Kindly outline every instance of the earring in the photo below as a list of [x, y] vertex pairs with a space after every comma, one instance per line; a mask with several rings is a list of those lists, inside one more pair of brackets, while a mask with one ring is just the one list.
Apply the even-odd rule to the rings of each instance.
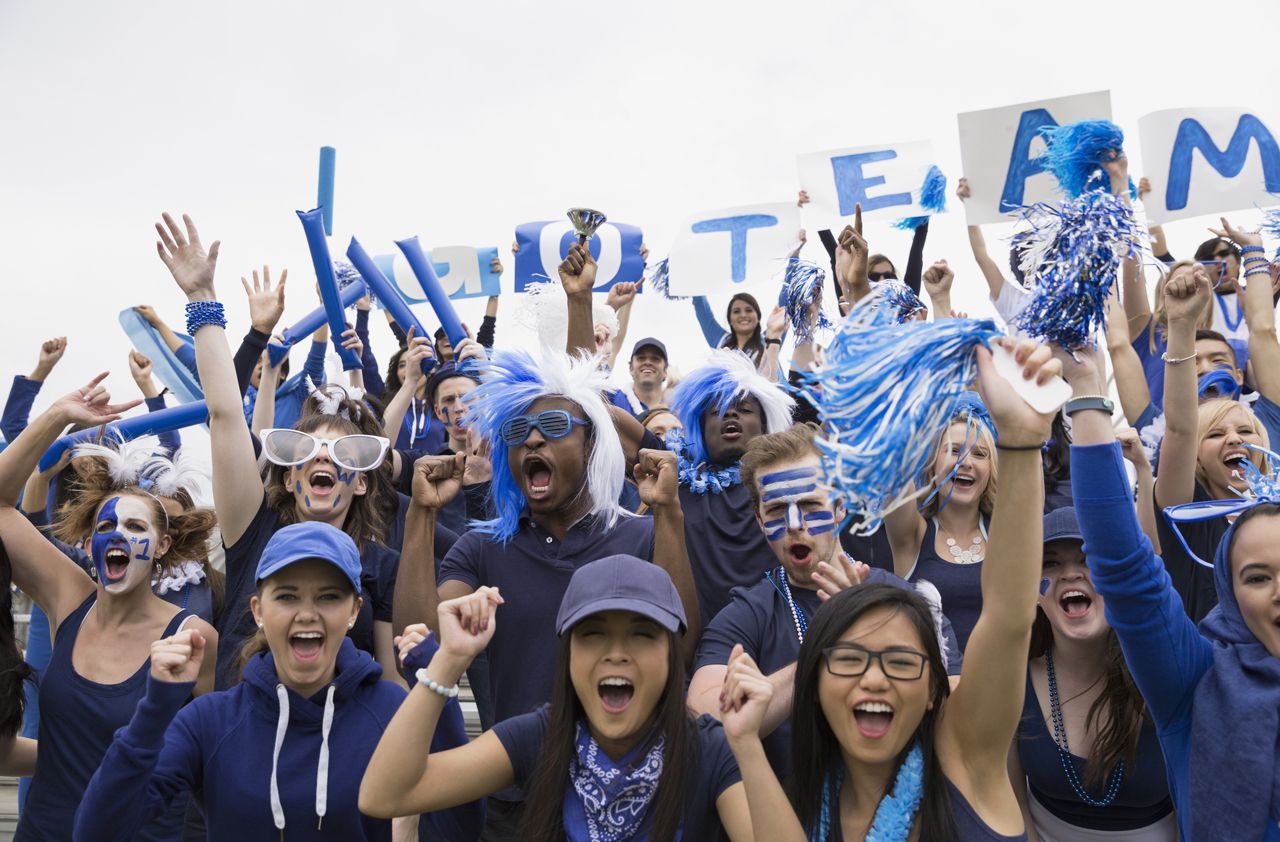
[[157, 559], [154, 565], [154, 578], [158, 579], [161, 578], [163, 570], [159, 560]]
[[349, 630], [353, 628], [355, 623], [353, 621], [348, 624], [348, 628]]

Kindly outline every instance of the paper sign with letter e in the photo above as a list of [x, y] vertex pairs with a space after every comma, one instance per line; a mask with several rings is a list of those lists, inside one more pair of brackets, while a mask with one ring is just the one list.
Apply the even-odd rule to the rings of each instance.
[[[426, 252], [449, 299], [460, 299], [500, 295], [500, 276], [490, 271], [490, 263], [498, 254], [497, 247], [476, 248], [465, 246], [441, 246]], [[398, 252], [394, 254], [373, 255], [374, 262], [406, 301], [411, 304], [424, 303], [426, 299], [404, 255]]]
[[957, 114], [962, 163], [971, 194], [965, 205], [966, 221], [971, 225], [1005, 222], [1017, 207], [1046, 201], [1059, 202], [1063, 197], [1055, 179], [1034, 160], [1046, 150], [1040, 132], [1043, 128], [1069, 124], [1088, 119], [1111, 119], [1110, 91], [1095, 92]]
[[[569, 220], [524, 223], [517, 226], [515, 233], [518, 250], [515, 256], [515, 293], [524, 292], [530, 284], [559, 279], [558, 267], [577, 237]], [[606, 222], [598, 228], [586, 245], [598, 265], [595, 292], [607, 292], [615, 283], [639, 281], [643, 277], [644, 261], [640, 252], [643, 236], [640, 228], [622, 223]]]
[[668, 256], [669, 290], [673, 295], [729, 294], [780, 276], [801, 226], [799, 209], [793, 202], [749, 206], [710, 211], [690, 217], [679, 229]]
[[1144, 170], [1153, 190], [1143, 199], [1148, 219], [1155, 223], [1279, 204], [1280, 178], [1280, 120], [1273, 111], [1264, 117], [1249, 109], [1223, 107], [1159, 110], [1138, 120]]
[[800, 188], [808, 192], [811, 201], [807, 212], [833, 224], [838, 220], [851, 222], [855, 214], [855, 205], [861, 205], [863, 215], [890, 219], [929, 215], [933, 213], [919, 205], [919, 193], [930, 167], [937, 163], [931, 141], [914, 141], [803, 154], [797, 157]]

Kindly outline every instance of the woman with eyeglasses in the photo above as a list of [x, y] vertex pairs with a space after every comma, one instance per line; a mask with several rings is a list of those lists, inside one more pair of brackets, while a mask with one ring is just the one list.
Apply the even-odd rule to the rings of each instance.
[[382, 465], [390, 443], [384, 438], [365, 434], [353, 418], [369, 409], [341, 395], [325, 395], [323, 413], [302, 417], [293, 429], [266, 429], [261, 436], [262, 454], [270, 464], [264, 488], [241, 403], [231, 355], [226, 339], [222, 305], [215, 300], [214, 277], [219, 243], [213, 243], [206, 253], [193, 222], [186, 216], [182, 227], [166, 213], [157, 228], [159, 255], [187, 297], [188, 331], [195, 339], [197, 363], [210, 415], [214, 504], [226, 554], [226, 599], [217, 627], [222, 640], [217, 659], [217, 688], [226, 688], [240, 679], [240, 649], [257, 650], [261, 640], [244, 641], [256, 634], [248, 603], [255, 590], [254, 573], [266, 543], [281, 526], [304, 522], [324, 522], [343, 530], [362, 548], [362, 606], [350, 634], [358, 647], [374, 655], [387, 677], [398, 676], [392, 643], [390, 582], [381, 581], [393, 575], [396, 554], [378, 546], [386, 529], [367, 474]]
[[[1034, 412], [994, 370], [989, 353], [979, 348], [979, 384], [998, 431], [1004, 475], [991, 526], [989, 551], [982, 576], [983, 608], [966, 649], [959, 685], [950, 692], [933, 615], [927, 602], [914, 592], [887, 585], [868, 585], [843, 591], [824, 603], [814, 617], [800, 650], [795, 674], [792, 729], [794, 767], [789, 800], [766, 758], [759, 731], [774, 691], [771, 683], [738, 646], [731, 655], [725, 680], [722, 722], [745, 784], [755, 838], [779, 842], [854, 840], [941, 842], [1025, 839], [1024, 820], [1006, 768], [1006, 754], [1022, 711], [1030, 635], [1040, 577], [1043, 484], [1040, 446], [1049, 435], [1051, 416]], [[1047, 347], [1007, 340], [1029, 378], [1044, 380], [1061, 369]]]

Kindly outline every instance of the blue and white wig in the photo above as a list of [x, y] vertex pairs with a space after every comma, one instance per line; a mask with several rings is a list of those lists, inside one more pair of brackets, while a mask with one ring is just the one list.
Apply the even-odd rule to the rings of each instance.
[[602, 392], [612, 388], [597, 356], [580, 355], [574, 357], [545, 347], [538, 361], [525, 351], [498, 351], [492, 360], [476, 364], [482, 384], [466, 396], [468, 426], [490, 442], [493, 471], [491, 496], [497, 517], [473, 523], [474, 528], [505, 543], [518, 532], [519, 517], [526, 507], [526, 499], [508, 465], [508, 448], [498, 432], [507, 419], [526, 414], [538, 398], [557, 397], [576, 403], [591, 424], [585, 484], [579, 493], [589, 495], [592, 505], [589, 514], [601, 519], [606, 528], [612, 528], [620, 517], [632, 515], [618, 504], [627, 468], [621, 442]]
[[680, 382], [673, 393], [670, 410], [683, 424], [682, 436], [688, 459], [695, 467], [707, 461], [708, 455], [702, 429], [702, 417], [711, 410], [723, 416], [734, 402], [748, 396], [755, 398], [763, 408], [766, 433], [779, 432], [791, 426], [791, 414], [796, 402], [777, 385], [759, 373], [749, 357], [735, 349], [718, 349], [709, 356], [707, 364], [693, 371]]

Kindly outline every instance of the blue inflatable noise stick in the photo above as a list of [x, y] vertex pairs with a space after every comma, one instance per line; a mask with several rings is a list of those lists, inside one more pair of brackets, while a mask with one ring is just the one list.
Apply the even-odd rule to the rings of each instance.
[[326, 236], [332, 236], [333, 232], [334, 197], [336, 161], [336, 148], [329, 146], [322, 146], [320, 152], [319, 169], [317, 191], [317, 206], [323, 211], [323, 228]]
[[408, 239], [396, 241], [396, 245], [401, 249], [437, 316], [451, 344], [456, 348], [467, 336], [456, 313], [420, 243], [417, 236]]
[[60, 437], [46, 451], [39, 461], [39, 470], [44, 471], [54, 466], [66, 451], [77, 444], [97, 439], [100, 429], [103, 434], [103, 440], [127, 441], [142, 437], [181, 429], [203, 423], [208, 420], [208, 409], [205, 401], [201, 400], [135, 416], [107, 424], [103, 428], [95, 427], [85, 429]]
[[[293, 325], [283, 331], [283, 343], [270, 342], [267, 349], [270, 363], [272, 367], [278, 366], [293, 346], [313, 333], [328, 320], [325, 307], [319, 306]], [[357, 300], [365, 295], [367, 291], [365, 284], [360, 280], [340, 289], [340, 301], [344, 310], [354, 305]]]
[[343, 333], [347, 328], [340, 293], [322, 224], [322, 210], [318, 208], [308, 211], [297, 211], [306, 235], [333, 343], [343, 364], [344, 371], [349, 371], [363, 368], [359, 358], [352, 350], [341, 347]]
[[[412, 326], [415, 337], [431, 337], [415, 315], [356, 238], [352, 237], [349, 247], [346, 253], [347, 257], [373, 292], [375, 298], [382, 303], [403, 330], [408, 331]], [[428, 373], [435, 365], [435, 359], [424, 359], [421, 363], [423, 374]]]

